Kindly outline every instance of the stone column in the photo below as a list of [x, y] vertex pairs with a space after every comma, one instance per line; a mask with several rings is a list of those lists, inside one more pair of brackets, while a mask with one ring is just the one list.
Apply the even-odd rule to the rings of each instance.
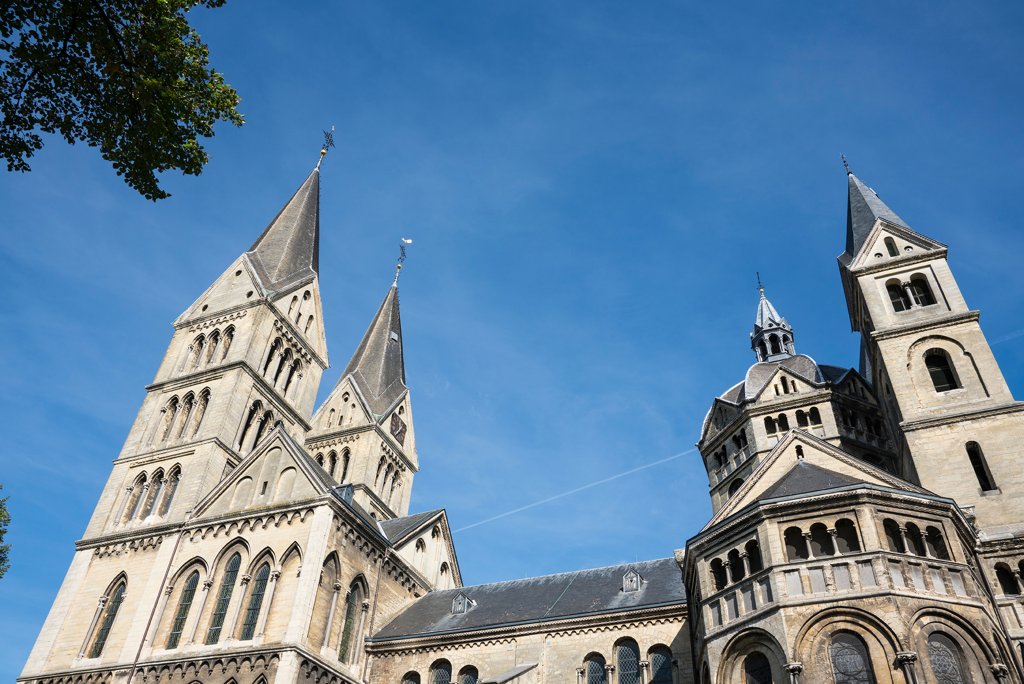
[[615, 669], [615, 665], [611, 664], [607, 664], [605, 667], [605, 680], [606, 684], [612, 684], [613, 680], [613, 676]]
[[909, 554], [911, 553], [911, 547], [909, 543], [907, 535], [905, 526], [900, 525], [898, 528], [900, 534], [900, 538], [904, 549], [904, 553]]
[[108, 596], [102, 595], [99, 600], [92, 619], [87, 630], [78, 655], [78, 659], [84, 657], [90, 641], [94, 633], [97, 624], [108, 600]]
[[809, 559], [815, 559], [816, 557], [813, 552], [813, 547], [811, 544], [811, 536], [810, 532], [803, 532], [802, 536], [804, 540], [805, 548]]
[[840, 555], [840, 553], [837, 542], [837, 530], [834, 528], [828, 528], [827, 531], [830, 536], [833, 547], [833, 555]]
[[647, 684], [649, 680], [649, 674], [650, 662], [647, 660], [640, 660], [638, 663], [640, 671], [640, 680], [641, 684]]
[[900, 652], [896, 654], [897, 663], [903, 671], [907, 684], [916, 684], [918, 682], [915, 665], [918, 657], [916, 652]]
[[125, 494], [117, 510], [117, 512], [113, 520], [114, 525], [117, 525], [123, 522], [123, 518], [127, 504], [131, 498], [131, 494], [134, 489], [134, 485], [131, 485], [125, 488]]
[[911, 308], [916, 305], [914, 296], [911, 290], [911, 285], [909, 281], [906, 281], [900, 284], [905, 293], [907, 297], [909, 304]]
[[325, 629], [324, 639], [321, 647], [322, 651], [326, 653], [330, 643], [330, 638], [336, 611], [339, 593], [342, 588], [342, 584], [336, 581], [332, 586], [333, 591], [331, 603]]
[[364, 630], [366, 626], [366, 619], [370, 606], [370, 600], [364, 599], [361, 604], [360, 619], [359, 617], [358, 628], [355, 634], [356, 640], [353, 644], [354, 654], [352, 660], [353, 666], [359, 663], [365, 647], [365, 639]]
[[186, 646], [194, 643], [197, 629], [205, 609], [210, 593], [210, 589], [213, 584], [213, 579], [206, 579], [202, 585], [202, 598], [199, 604], [199, 609], [195, 612], [185, 643]]
[[576, 668], [577, 680], [577, 684], [584, 684], [584, 672], [585, 672], [584, 668]]
[[234, 639], [237, 625], [237, 621], [242, 605], [245, 601], [246, 597], [246, 588], [251, 579], [251, 575], [243, 574], [240, 580], [240, 589], [238, 597], [231, 611], [230, 619], [226, 620], [221, 632], [219, 641], [230, 641]]
[[745, 576], [749, 576], [751, 573], [751, 567], [750, 563], [749, 554], [744, 552], [740, 554], [742, 560], [744, 571]]
[[280, 576], [280, 571], [272, 571], [269, 577], [269, 584], [260, 610], [254, 635], [255, 639], [263, 636], [266, 623], [273, 599], [278, 580]]
[[801, 662], [792, 662], [784, 665], [784, 669], [789, 673], [790, 684], [799, 684], [801, 674], [803, 670], [803, 666]]

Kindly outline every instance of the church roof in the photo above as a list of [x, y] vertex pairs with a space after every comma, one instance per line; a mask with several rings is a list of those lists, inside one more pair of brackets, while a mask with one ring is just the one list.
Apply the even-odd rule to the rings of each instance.
[[868, 237], [876, 221], [882, 219], [897, 225], [910, 228], [905, 222], [879, 198], [875, 191], [865, 184], [854, 173], [848, 173], [848, 206], [846, 251], [839, 259], [845, 264], [852, 262]]
[[782, 367], [814, 384], [830, 383], [834, 384], [840, 381], [851, 369], [828, 365], [820, 365], [812, 358], [806, 355], [798, 354], [774, 361], [756, 363], [749, 368], [743, 381], [729, 388], [719, 398], [734, 404], [755, 398], [769, 381], [778, 368]]
[[318, 274], [319, 240], [319, 169], [314, 170], [275, 217], [246, 253], [265, 291], [269, 294], [285, 291]]
[[781, 479], [762, 493], [759, 499], [767, 499], [800, 495], [851, 485], [864, 483], [862, 479], [832, 471], [822, 467], [799, 460]]
[[383, 520], [379, 523], [381, 528], [390, 542], [395, 546], [407, 536], [421, 527], [427, 522], [442, 513], [444, 509], [433, 510], [398, 518]]
[[[686, 598], [680, 569], [674, 557], [634, 563], [433, 592], [423, 596], [375, 634], [370, 641], [382, 641], [522, 624], [677, 604], [685, 604]], [[642, 578], [638, 592], [623, 592], [623, 576], [630, 570], [636, 570]], [[463, 613], [453, 614], [452, 607], [453, 599], [461, 593], [471, 600], [470, 608]]]
[[765, 295], [763, 289], [761, 291], [755, 318], [754, 331], [756, 333], [767, 328], [780, 327], [789, 327], [787, 321], [780, 315], [772, 304]]
[[406, 391], [402, 333], [397, 283], [393, 283], [342, 376], [352, 375], [373, 413], [378, 417], [383, 415]]

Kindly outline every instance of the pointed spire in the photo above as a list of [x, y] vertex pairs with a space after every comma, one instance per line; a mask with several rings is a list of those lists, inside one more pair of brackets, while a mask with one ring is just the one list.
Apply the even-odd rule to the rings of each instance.
[[402, 333], [397, 282], [392, 284], [386, 296], [343, 374], [343, 378], [351, 374], [374, 414], [379, 418], [406, 392]]
[[318, 274], [319, 248], [319, 163], [309, 176], [246, 253], [264, 289], [267, 294], [285, 291]]
[[751, 347], [755, 352], [759, 362], [774, 361], [791, 356], [795, 353], [793, 328], [778, 312], [767, 298], [759, 280], [759, 291], [760, 295], [754, 324], [751, 334]]
[[878, 219], [882, 219], [891, 223], [909, 228], [907, 224], [879, 198], [875, 191], [865, 184], [847, 168], [848, 180], [848, 207], [846, 252], [841, 258], [847, 263], [851, 262], [860, 250]]

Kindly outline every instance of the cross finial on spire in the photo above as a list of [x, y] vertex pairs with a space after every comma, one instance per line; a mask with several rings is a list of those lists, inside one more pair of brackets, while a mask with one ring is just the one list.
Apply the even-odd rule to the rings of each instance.
[[759, 272], [756, 272], [758, 286], [759, 292], [761, 297], [764, 297], [764, 289], [760, 276]]
[[400, 255], [396, 264], [396, 271], [393, 283], [393, 286], [397, 286], [398, 281], [401, 270], [403, 268], [403, 264], [407, 257], [406, 246], [412, 244], [413, 240], [408, 238], [402, 237], [400, 241]]
[[315, 167], [318, 170], [324, 158], [327, 154], [330, 148], [334, 148], [335, 146], [333, 135], [335, 128], [332, 124], [331, 131], [323, 130], [324, 141], [320, 151], [320, 155]]
[[845, 169], [848, 175], [852, 174], [848, 161], [844, 154], [841, 153], [840, 156]]

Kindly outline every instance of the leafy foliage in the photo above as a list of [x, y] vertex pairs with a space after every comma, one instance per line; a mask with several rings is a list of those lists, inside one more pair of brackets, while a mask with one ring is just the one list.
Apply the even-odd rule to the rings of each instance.
[[40, 133], [57, 133], [73, 145], [77, 140], [96, 147], [130, 186], [150, 200], [169, 196], [159, 186], [156, 173], [178, 168], [185, 174], [198, 175], [209, 158], [198, 139], [213, 136], [213, 125], [222, 119], [239, 126], [245, 121], [237, 109], [239, 96], [208, 63], [208, 49], [186, 18], [189, 10], [199, 4], [210, 8], [222, 6], [226, 0], [0, 0], [0, 152], [11, 171], [30, 171], [27, 160], [44, 145]]
[[[11, 546], [3, 543], [4, 539], [10, 520], [10, 515], [6, 505], [9, 497], [0, 498], [0, 577], [1, 579], [10, 567], [9, 554]], [[4, 487], [0, 485], [0, 491]]]

